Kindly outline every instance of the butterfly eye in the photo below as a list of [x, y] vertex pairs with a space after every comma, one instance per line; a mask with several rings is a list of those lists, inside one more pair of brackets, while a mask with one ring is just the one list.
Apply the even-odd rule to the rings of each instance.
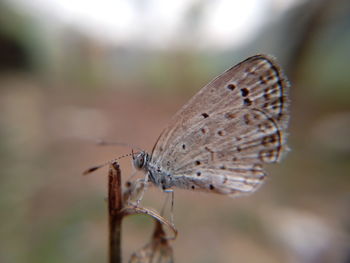
[[133, 161], [134, 162], [134, 166], [138, 169], [144, 168], [147, 156], [148, 155], [144, 152], [142, 152], [138, 154]]
[[142, 167], [144, 163], [144, 159], [142, 158], [138, 158], [137, 161], [137, 166], [138, 168], [142, 168]]

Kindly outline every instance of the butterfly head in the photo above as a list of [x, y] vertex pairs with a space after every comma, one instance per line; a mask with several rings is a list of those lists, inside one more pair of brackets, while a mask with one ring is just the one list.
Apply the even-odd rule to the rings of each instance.
[[140, 170], [146, 168], [149, 160], [149, 154], [144, 151], [142, 151], [136, 154], [133, 154], [133, 163], [135, 167], [136, 168]]

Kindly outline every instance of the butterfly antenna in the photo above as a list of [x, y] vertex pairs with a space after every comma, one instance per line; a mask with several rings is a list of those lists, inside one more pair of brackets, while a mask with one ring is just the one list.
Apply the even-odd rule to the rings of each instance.
[[96, 165], [89, 168], [83, 172], [83, 175], [86, 175], [91, 173], [99, 169], [116, 161], [125, 157], [131, 156], [134, 153], [128, 153], [130, 154], [126, 154], [114, 159], [109, 161], [102, 164]]

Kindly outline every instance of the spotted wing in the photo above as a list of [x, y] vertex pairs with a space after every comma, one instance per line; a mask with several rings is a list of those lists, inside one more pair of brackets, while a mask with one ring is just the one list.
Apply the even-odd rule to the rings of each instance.
[[234, 196], [241, 193], [248, 193], [254, 191], [261, 183], [265, 175], [262, 165], [266, 163], [273, 163], [279, 160], [286, 146], [286, 130], [288, 123], [288, 99], [287, 94], [289, 86], [279, 67], [273, 59], [265, 55], [257, 55], [249, 58], [228, 70], [200, 90], [173, 118], [171, 123], [163, 132], [159, 138], [152, 152], [151, 162], [157, 166], [169, 172], [174, 177], [174, 185], [181, 188], [215, 192]]

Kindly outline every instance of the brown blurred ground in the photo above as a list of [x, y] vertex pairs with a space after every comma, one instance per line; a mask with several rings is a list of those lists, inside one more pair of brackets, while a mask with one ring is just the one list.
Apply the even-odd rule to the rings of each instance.
[[[226, 68], [257, 52], [275, 53], [291, 78], [291, 116], [289, 144], [292, 150], [281, 164], [268, 167], [270, 176], [263, 187], [252, 196], [237, 199], [175, 190], [175, 221], [180, 237], [173, 243], [176, 262], [344, 262], [349, 259], [349, 233], [350, 109], [349, 47], [350, 42], [349, 17], [334, 7], [310, 34], [314, 34], [305, 46], [298, 44], [299, 52], [282, 44], [299, 40], [297, 35], [292, 38], [282, 34], [277, 37], [285, 40], [271, 48], [258, 48], [266, 42], [257, 39], [256, 48], [215, 52], [207, 54], [191, 49], [183, 48], [160, 52], [113, 48], [69, 31], [58, 47], [61, 53], [59, 62], [45, 64], [17, 53], [19, 62], [3, 67], [0, 77], [0, 162], [2, 169], [0, 177], [0, 262], [107, 262], [107, 241], [106, 168], [88, 177], [81, 176], [81, 172], [89, 166], [106, 161], [130, 152], [128, 148], [94, 145], [96, 140], [101, 139], [131, 143], [149, 151], [169, 119], [197, 90]], [[123, 230], [125, 261], [131, 253], [147, 242], [151, 232], [151, 220], [141, 216], [126, 219]], [[165, 196], [159, 189], [150, 189], [145, 198], [145, 205], [160, 209]], [[124, 181], [132, 172], [130, 158], [120, 160]], [[343, 3], [345, 10], [350, 6]]]

